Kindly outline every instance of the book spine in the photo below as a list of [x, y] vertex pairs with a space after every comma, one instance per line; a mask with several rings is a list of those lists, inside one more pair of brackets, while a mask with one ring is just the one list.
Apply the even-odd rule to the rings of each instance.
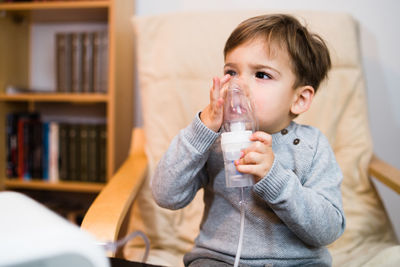
[[22, 162], [23, 160], [23, 166], [21, 175], [24, 180], [30, 180], [32, 177], [32, 164], [31, 157], [32, 159], [31, 151], [32, 153], [31, 146], [31, 137], [30, 133], [32, 128], [30, 123], [28, 118], [28, 120], [23, 120], [22, 123], [22, 127], [23, 135], [22, 133], [23, 150], [22, 148], [23, 157]]
[[79, 169], [80, 163], [79, 165], [80, 160], [79, 149], [80, 145], [79, 144], [79, 125], [77, 124], [70, 124], [68, 128], [68, 143], [69, 147], [68, 158], [68, 174], [69, 180], [77, 181], [80, 180]]
[[99, 138], [98, 142], [99, 150], [98, 154], [99, 156], [99, 167], [98, 182], [105, 183], [106, 181], [106, 174], [107, 168], [106, 164], [107, 146], [106, 142], [107, 140], [107, 132], [106, 125], [104, 124], [100, 124], [99, 126], [98, 124]]
[[31, 164], [31, 177], [34, 179], [43, 179], [43, 167], [42, 169], [43, 153], [42, 122], [38, 120], [39, 121], [32, 121], [29, 126], [30, 134], [29, 160]]
[[20, 180], [22, 180], [24, 175], [24, 168], [25, 170], [24, 164], [25, 166], [24, 157], [24, 126], [25, 120], [20, 119], [19, 121], [18, 119], [18, 135], [17, 139], [18, 153], [18, 176]]
[[83, 181], [89, 181], [88, 170], [88, 163], [89, 159], [88, 148], [88, 125], [83, 123], [80, 127], [80, 176], [80, 180]]
[[49, 151], [49, 156], [50, 160], [49, 165], [49, 181], [51, 182], [55, 182], [59, 181], [59, 145], [60, 147], [59, 138], [60, 138], [59, 133], [59, 124], [56, 122], [51, 122], [50, 125], [50, 129], [49, 136], [50, 134]]
[[87, 93], [93, 92], [93, 33], [91, 32], [85, 32], [87, 33], [83, 33], [83, 90], [86, 94]]
[[98, 140], [98, 131], [95, 124], [92, 124], [88, 126], [88, 156], [89, 154], [88, 163], [88, 175], [89, 181], [95, 182], [97, 180], [98, 174], [98, 144], [97, 146]]
[[7, 155], [6, 176], [9, 178], [14, 178], [18, 177], [18, 123], [17, 125], [18, 119], [18, 114], [10, 113], [12, 114], [7, 114], [7, 122], [6, 126], [7, 134]]
[[59, 92], [65, 92], [66, 90], [65, 86], [66, 82], [65, 68], [66, 62], [66, 47], [65, 49], [66, 43], [66, 35], [63, 33], [57, 33], [55, 37], [56, 38], [55, 42], [56, 52], [55, 50], [56, 56], [56, 91]]
[[102, 64], [101, 60], [100, 33], [101, 32], [94, 32], [93, 35], [93, 88], [94, 92], [101, 92], [101, 64]]
[[17, 128], [17, 139], [18, 167], [17, 171], [19, 179], [23, 180], [24, 179], [31, 179], [32, 175], [32, 151], [31, 147], [32, 139], [32, 133], [33, 133], [31, 124], [35, 121], [39, 121], [40, 117], [38, 113], [21, 113], [18, 115]]
[[100, 55], [101, 60], [100, 69], [101, 67], [100, 73], [101, 71], [100, 78], [100, 91], [104, 93], [107, 93], [108, 89], [108, 67], [109, 63], [108, 58], [108, 32], [103, 30], [100, 34], [100, 49], [101, 57]]
[[42, 176], [44, 181], [49, 181], [49, 175], [50, 155], [50, 123], [48, 122], [43, 122], [42, 125]]
[[68, 167], [69, 163], [68, 162], [69, 158], [68, 129], [68, 124], [64, 123], [60, 123], [59, 126], [59, 179], [63, 181], [65, 181], [69, 179]]
[[65, 52], [66, 56], [65, 69], [65, 77], [66, 75], [65, 84], [65, 92], [71, 92], [72, 90], [72, 34], [70, 33], [66, 33], [65, 36]]
[[72, 41], [72, 57], [71, 61], [72, 69], [72, 92], [78, 93], [82, 92], [82, 44], [82, 34], [80, 33], [72, 33], [72, 37], [71, 35]]
[[56, 59], [57, 87], [57, 91], [63, 93], [67, 92], [71, 92], [72, 88], [72, 33], [56, 33]]

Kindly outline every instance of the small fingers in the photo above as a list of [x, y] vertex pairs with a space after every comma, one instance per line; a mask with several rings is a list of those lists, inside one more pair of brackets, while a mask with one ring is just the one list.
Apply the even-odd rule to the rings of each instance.
[[210, 100], [211, 104], [215, 103], [219, 98], [219, 92], [220, 82], [218, 77], [214, 77], [212, 82], [212, 86], [210, 92]]
[[210, 101], [212, 104], [219, 105], [223, 102], [223, 98], [224, 92], [223, 94], [224, 86], [230, 79], [231, 77], [230, 75], [226, 75], [221, 78], [221, 79], [218, 77], [214, 77], [212, 87], [210, 91]]
[[262, 160], [262, 155], [259, 153], [251, 151], [252, 152], [244, 153], [246, 152], [242, 152], [241, 157], [237, 160], [235, 162], [236, 165], [250, 165], [259, 164]]
[[220, 89], [220, 96], [221, 98], [225, 98], [227, 89], [228, 87], [228, 83], [232, 77], [232, 76], [228, 74], [224, 76], [221, 79], [220, 84], [221, 88]]
[[271, 147], [262, 142], [257, 140], [258, 141], [253, 141], [253, 143], [251, 145], [246, 148], [242, 150], [243, 155], [250, 154], [248, 153], [255, 152], [263, 154], [267, 153], [270, 149], [271, 151]]
[[225, 75], [220, 79], [221, 83], [222, 86], [230, 80], [232, 76], [228, 74]]
[[256, 131], [258, 132], [253, 133], [250, 138], [251, 141], [258, 141], [268, 146], [272, 146], [272, 137], [271, 135], [266, 133], [267, 132], [260, 131]]
[[238, 171], [242, 173], [246, 173], [254, 175], [256, 179], [256, 181], [258, 181], [263, 178], [268, 171], [261, 165], [239, 165], [236, 167]]

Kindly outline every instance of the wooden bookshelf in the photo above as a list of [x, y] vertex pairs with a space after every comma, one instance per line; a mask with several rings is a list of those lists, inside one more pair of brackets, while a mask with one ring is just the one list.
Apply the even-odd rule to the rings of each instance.
[[[68, 117], [69, 110], [75, 108], [76, 104], [85, 105], [90, 109], [102, 109], [106, 123], [107, 141], [106, 167], [108, 180], [120, 165], [128, 154], [131, 130], [133, 126], [133, 72], [133, 33], [131, 23], [131, 18], [134, 13], [134, 0], [121, 0], [71, 1], [0, 3], [0, 57], [0, 121], [1, 129], [5, 128], [6, 122], [6, 114], [13, 112], [28, 111], [33, 111], [42, 104], [59, 106]], [[6, 89], [8, 85], [19, 86], [29, 89], [32, 72], [30, 68], [31, 53], [30, 44], [32, 37], [32, 26], [36, 23], [58, 24], [59, 23], [84, 23], [99, 22], [107, 24], [108, 36], [108, 80], [107, 93], [29, 93], [7, 94]], [[53, 183], [35, 180], [25, 181], [6, 178], [6, 149], [4, 145], [0, 148], [0, 190], [9, 189], [19, 189], [97, 193], [103, 188], [103, 184], [80, 182], [59, 182]], [[0, 134], [0, 140], [4, 144], [6, 139], [6, 133], [3, 129]]]
[[37, 93], [25, 93], [23, 94], [0, 94], [0, 101], [9, 102], [73, 102], [85, 102], [89, 103], [93, 102], [106, 103], [111, 99], [107, 95], [98, 93]]
[[14, 179], [5, 179], [5, 185], [7, 188], [18, 189], [45, 190], [52, 191], [79, 192], [84, 193], [99, 193], [104, 186], [104, 184], [98, 183], [76, 182], [66, 182], [62, 181], [55, 183], [37, 180], [26, 181]]
[[98, 0], [96, 1], [60, 1], [38, 2], [16, 2], [0, 3], [0, 8], [5, 11], [14, 10], [18, 11], [23, 10], [32, 10], [55, 9], [70, 9], [93, 8], [108, 8], [111, 4], [111, 0]]

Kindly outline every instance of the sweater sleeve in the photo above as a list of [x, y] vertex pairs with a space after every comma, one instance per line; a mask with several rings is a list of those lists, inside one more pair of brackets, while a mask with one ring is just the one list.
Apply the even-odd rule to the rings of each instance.
[[345, 219], [342, 204], [340, 185], [342, 180], [342, 175], [334, 155], [326, 138], [322, 134], [319, 135], [315, 153], [303, 184], [295, 172], [287, 168], [276, 158], [270, 171], [265, 177], [254, 186], [254, 191], [267, 202], [277, 215], [287, 226], [292, 231], [304, 242], [313, 246], [324, 246], [333, 242], [343, 233], [345, 226]]
[[220, 133], [216, 133], [206, 127], [201, 121], [198, 114], [191, 124], [180, 132], [172, 141], [168, 149], [159, 162], [155, 170], [152, 180], [151, 187], [153, 196], [157, 204], [162, 207], [175, 210], [182, 208], [189, 204], [195, 196], [197, 192], [207, 181], [205, 166], [208, 156], [209, 149], [218, 137]]

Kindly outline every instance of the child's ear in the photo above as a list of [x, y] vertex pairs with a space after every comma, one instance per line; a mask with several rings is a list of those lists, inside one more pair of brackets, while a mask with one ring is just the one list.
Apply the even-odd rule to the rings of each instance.
[[313, 98], [315, 92], [313, 87], [311, 86], [303, 86], [297, 88], [294, 100], [292, 104], [291, 109], [292, 114], [299, 115], [303, 113], [309, 109], [311, 105]]

